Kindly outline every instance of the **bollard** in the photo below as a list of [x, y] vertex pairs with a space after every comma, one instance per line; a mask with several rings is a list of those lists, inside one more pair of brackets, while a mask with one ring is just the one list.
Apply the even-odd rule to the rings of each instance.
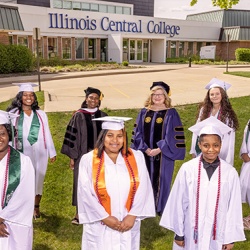
[[191, 57], [189, 57], [189, 67], [191, 67]]

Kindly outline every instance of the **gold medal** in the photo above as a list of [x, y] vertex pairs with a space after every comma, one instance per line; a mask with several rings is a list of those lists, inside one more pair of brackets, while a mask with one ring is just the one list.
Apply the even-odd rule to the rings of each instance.
[[151, 117], [146, 117], [145, 119], [145, 123], [150, 123], [151, 121]]
[[159, 124], [163, 122], [163, 119], [160, 117], [156, 119], [156, 123], [158, 123]]

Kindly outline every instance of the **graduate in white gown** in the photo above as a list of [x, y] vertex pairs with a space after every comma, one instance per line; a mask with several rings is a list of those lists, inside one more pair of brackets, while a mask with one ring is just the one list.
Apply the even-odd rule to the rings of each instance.
[[39, 206], [42, 195], [43, 189], [43, 185], [48, 163], [48, 157], [52, 163], [56, 160], [56, 152], [50, 131], [47, 116], [45, 112], [39, 109], [36, 93], [35, 95], [33, 87], [38, 85], [30, 83], [22, 83], [20, 84], [14, 84], [19, 86], [19, 91], [12, 103], [7, 109], [7, 111], [20, 115], [14, 122], [14, 124], [17, 130], [17, 140], [15, 145], [18, 150], [26, 155], [30, 157], [35, 170], [35, 198], [34, 217], [35, 219], [40, 217], [40, 211]]
[[107, 117], [94, 119], [104, 121], [102, 124], [102, 130], [98, 138], [95, 149], [82, 157], [79, 167], [78, 192], [78, 202], [79, 222], [83, 224], [82, 249], [101, 250], [140, 250], [140, 228], [141, 220], [146, 218], [155, 216], [155, 208], [152, 187], [146, 166], [144, 157], [141, 152], [127, 148], [127, 136], [124, 127], [123, 119], [111, 117]]
[[[234, 165], [235, 140], [235, 132], [239, 126], [237, 117], [231, 105], [226, 91], [232, 86], [227, 83], [216, 78], [214, 78], [204, 87], [208, 90], [204, 100], [201, 104], [197, 121], [197, 123], [211, 116], [213, 116], [233, 129], [228, 134], [224, 134], [222, 141], [222, 146], [220, 152], [219, 157], [227, 162], [231, 165]], [[190, 153], [195, 157], [200, 154], [200, 150], [198, 146], [197, 135], [193, 134], [191, 148]]]
[[[9, 146], [9, 141], [14, 137], [9, 120], [10, 115], [6, 112], [0, 110], [0, 200], [1, 204], [0, 209], [0, 250], [32, 250], [33, 233], [32, 220], [34, 206], [35, 182], [34, 170], [30, 158], [15, 150], [13, 147]], [[11, 116], [13, 118], [13, 113]]]
[[225, 249], [229, 250], [233, 248], [235, 242], [245, 240], [242, 217], [242, 210], [240, 188], [240, 184], [238, 174], [234, 167], [218, 157], [221, 147], [221, 141], [222, 135], [229, 132], [230, 128], [215, 118], [211, 117], [189, 128], [192, 132], [199, 136], [199, 146], [202, 152], [200, 156], [183, 164], [178, 173], [174, 183], [166, 206], [161, 219], [160, 225], [175, 232], [175, 239], [173, 247], [174, 250], [180, 249], [191, 250], [218, 250]]
[[[250, 207], [250, 121], [249, 119], [248, 123], [245, 128], [244, 133], [243, 139], [240, 151], [240, 156], [243, 161], [243, 162], [240, 175], [241, 193], [242, 202], [244, 203], [248, 203]], [[249, 230], [250, 228], [250, 215], [245, 218], [244, 219], [244, 227]]]

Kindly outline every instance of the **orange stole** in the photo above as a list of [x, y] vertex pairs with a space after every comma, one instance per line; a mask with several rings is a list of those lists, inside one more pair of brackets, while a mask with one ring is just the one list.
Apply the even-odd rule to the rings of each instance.
[[[105, 177], [105, 169], [103, 160], [104, 158], [104, 154], [103, 152], [101, 158], [97, 158], [97, 149], [94, 149], [93, 153], [92, 176], [94, 188], [100, 203], [105, 209], [108, 214], [111, 215], [111, 205], [110, 196], [109, 196], [106, 188]], [[139, 185], [139, 180], [137, 164], [133, 153], [131, 149], [129, 149], [130, 154], [127, 156], [129, 157], [123, 156], [130, 176], [130, 189], [127, 200], [126, 205], [127, 211], [129, 212], [133, 204], [135, 194]]]

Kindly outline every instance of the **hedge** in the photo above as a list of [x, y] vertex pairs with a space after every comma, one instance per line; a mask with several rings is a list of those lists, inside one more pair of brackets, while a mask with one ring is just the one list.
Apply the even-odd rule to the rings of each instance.
[[237, 50], [236, 48], [235, 55], [237, 61], [241, 61], [250, 62], [250, 49], [246, 48], [238, 48]]

